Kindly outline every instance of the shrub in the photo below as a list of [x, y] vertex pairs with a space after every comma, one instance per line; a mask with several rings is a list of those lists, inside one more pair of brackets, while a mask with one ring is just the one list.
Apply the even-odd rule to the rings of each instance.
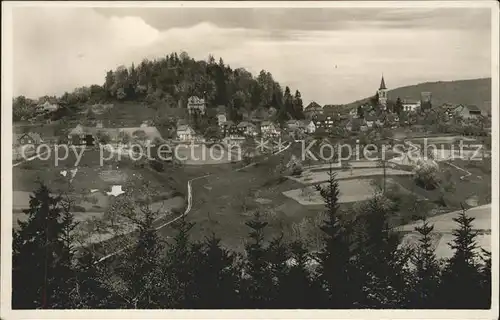
[[72, 207], [72, 211], [77, 212], [86, 212], [86, 209], [82, 206], [77, 205], [73, 205]]
[[436, 189], [439, 185], [440, 180], [438, 174], [438, 168], [431, 164], [427, 163], [423, 163], [418, 165], [415, 169], [414, 174], [414, 178], [417, 185], [427, 190], [432, 190]]
[[150, 160], [150, 165], [155, 171], [159, 172], [163, 172], [164, 170], [164, 168], [163, 163], [157, 160]]
[[297, 163], [292, 166], [292, 176], [300, 176], [302, 174], [303, 170], [302, 165], [298, 163]]

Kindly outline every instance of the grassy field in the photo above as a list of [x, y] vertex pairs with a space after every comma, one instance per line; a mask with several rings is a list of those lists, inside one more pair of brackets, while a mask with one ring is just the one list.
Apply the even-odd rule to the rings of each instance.
[[405, 188], [416, 194], [428, 199], [428, 200], [449, 211], [460, 209], [462, 203], [466, 207], [470, 207], [466, 201], [472, 197], [477, 200], [477, 205], [491, 203], [491, 159], [485, 159], [484, 161], [476, 162], [477, 161], [455, 160], [451, 161], [452, 164], [465, 169], [472, 173], [469, 177], [464, 177], [466, 173], [453, 167], [448, 165], [444, 162], [440, 162], [440, 170], [438, 174], [441, 181], [441, 188], [433, 190], [426, 190], [416, 185], [412, 177], [394, 176], [392, 178]]
[[[375, 191], [370, 179], [351, 179], [349, 180], [341, 180], [338, 182], [340, 191], [339, 198], [339, 203], [344, 203], [364, 201], [372, 198]], [[306, 186], [301, 188], [291, 190], [283, 192], [284, 195], [294, 200], [303, 205], [324, 205], [324, 201], [320, 194], [315, 188], [314, 186]], [[321, 186], [326, 187], [326, 183]]]

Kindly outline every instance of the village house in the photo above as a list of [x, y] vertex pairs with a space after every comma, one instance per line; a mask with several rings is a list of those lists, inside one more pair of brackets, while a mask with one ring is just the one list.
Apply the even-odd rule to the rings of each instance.
[[457, 114], [463, 118], [466, 119], [471, 119], [478, 118], [483, 115], [481, 111], [478, 107], [474, 105], [460, 105], [454, 110], [455, 114]]
[[299, 128], [300, 124], [299, 120], [292, 119], [287, 121], [286, 124], [287, 129], [291, 131]]
[[103, 127], [103, 123], [101, 121], [97, 121], [95, 127], [83, 126], [79, 124], [68, 132], [68, 143], [75, 145], [86, 145], [90, 146], [102, 143], [120, 144], [122, 143], [134, 141], [145, 144], [152, 144], [154, 141], [163, 140], [161, 135], [157, 128], [146, 123], [142, 123], [139, 127]]
[[345, 127], [348, 131], [353, 132], [364, 131], [364, 128], [367, 128], [366, 122], [364, 118], [355, 118], [348, 121]]
[[325, 129], [326, 130], [328, 130], [332, 128], [334, 123], [334, 116], [330, 115], [326, 115], [322, 114], [324, 115], [319, 115], [313, 118], [313, 121], [316, 128], [320, 128], [321, 127]]
[[190, 142], [195, 140], [196, 133], [192, 127], [189, 125], [185, 124], [177, 127], [177, 131], [176, 133], [179, 140], [185, 142]]
[[305, 133], [311, 134], [315, 133], [316, 129], [316, 126], [312, 120], [301, 120], [300, 123], [300, 127], [303, 128], [303, 129]]
[[189, 114], [200, 113], [198, 114], [204, 115], [206, 110], [206, 104], [204, 99], [196, 96], [192, 96], [188, 98], [187, 107]]
[[357, 108], [353, 108], [353, 109], [349, 111], [349, 116], [352, 118], [357, 118], [358, 116], [358, 112]]
[[282, 133], [281, 132], [280, 128], [276, 126], [273, 122], [267, 120], [263, 120], [260, 125], [261, 135], [267, 137], [278, 136]]
[[221, 132], [224, 137], [228, 136], [232, 134], [239, 134], [239, 130], [237, 126], [234, 122], [229, 120], [223, 123], [221, 128]]
[[378, 119], [376, 115], [372, 114], [368, 114], [365, 118], [365, 123], [368, 128], [373, 128], [373, 127], [375, 123]]
[[324, 105], [322, 114], [328, 116], [340, 117], [340, 111], [342, 106], [341, 105], [337, 105], [329, 104], [328, 105]]
[[319, 115], [323, 114], [323, 108], [317, 103], [313, 101], [304, 109], [304, 114], [307, 119], [311, 119], [316, 116]]
[[226, 137], [222, 140], [228, 147], [237, 146], [241, 146], [244, 142], [246, 139], [244, 136], [240, 135], [233, 135], [231, 136]]
[[250, 136], [256, 136], [257, 134], [257, 129], [256, 125], [248, 121], [242, 121], [237, 125], [237, 129], [242, 133], [245, 135]]
[[405, 99], [402, 101], [403, 111], [408, 112], [416, 112], [421, 106], [421, 101], [419, 100]]
[[45, 111], [51, 112], [56, 110], [60, 107], [58, 105], [54, 103], [50, 103], [49, 101], [45, 101], [43, 104], [39, 104], [38, 107], [39, 108]]
[[217, 108], [216, 118], [217, 118], [218, 125], [222, 132], [223, 125], [227, 120], [226, 108], [222, 105], [219, 105]]
[[31, 132], [28, 133], [16, 134], [13, 137], [13, 143], [14, 145], [18, 145], [20, 146], [29, 144], [38, 145], [44, 142], [39, 133]]

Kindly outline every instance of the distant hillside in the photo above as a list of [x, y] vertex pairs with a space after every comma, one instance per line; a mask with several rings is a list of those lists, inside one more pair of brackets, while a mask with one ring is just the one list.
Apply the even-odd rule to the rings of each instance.
[[[262, 118], [262, 113], [266, 118], [271, 110], [276, 110], [275, 119], [281, 121], [303, 118], [303, 103], [299, 90], [293, 90], [287, 86], [283, 87], [273, 79], [272, 74], [263, 70], [256, 77], [243, 68], [233, 69], [220, 58], [218, 62], [210, 55], [207, 61], [192, 59], [185, 51], [179, 55], [175, 53], [153, 60], [143, 60], [139, 65], [121, 66], [104, 74], [104, 84], [77, 88], [72, 92], [67, 92], [60, 97], [51, 97], [45, 96], [35, 100], [20, 96], [13, 99], [13, 121], [31, 120], [39, 115], [38, 107], [46, 102], [64, 107], [51, 112], [42, 120], [53, 120], [73, 118], [82, 119], [82, 107], [98, 104], [134, 104], [137, 108], [130, 112], [116, 112], [120, 120], [134, 119], [137, 114], [143, 115], [144, 106], [153, 106], [157, 109], [186, 109], [190, 97], [195, 96], [203, 98], [207, 108], [217, 113], [217, 107], [222, 106], [230, 120], [239, 121], [248, 117]], [[193, 122], [203, 121], [193, 117]]]
[[[396, 100], [398, 96], [402, 99], [410, 99], [419, 100], [421, 92], [431, 92], [433, 105], [440, 105], [444, 103], [476, 105], [484, 111], [491, 112], [491, 78], [484, 78], [482, 79], [477, 79], [450, 81], [427, 82], [414, 85], [397, 88], [389, 91], [388, 95], [390, 100]], [[356, 106], [367, 101], [370, 98], [365, 98], [346, 105], [352, 107]]]

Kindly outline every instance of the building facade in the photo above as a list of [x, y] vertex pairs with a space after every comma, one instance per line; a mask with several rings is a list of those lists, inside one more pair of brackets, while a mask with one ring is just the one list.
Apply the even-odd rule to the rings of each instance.
[[384, 110], [387, 106], [387, 102], [388, 98], [387, 93], [387, 89], [383, 75], [382, 74], [381, 82], [378, 91], [379, 103], [383, 106]]
[[197, 112], [202, 115], [204, 115], [206, 110], [206, 104], [204, 99], [196, 96], [192, 96], [188, 98], [187, 107], [189, 114], [193, 114]]

